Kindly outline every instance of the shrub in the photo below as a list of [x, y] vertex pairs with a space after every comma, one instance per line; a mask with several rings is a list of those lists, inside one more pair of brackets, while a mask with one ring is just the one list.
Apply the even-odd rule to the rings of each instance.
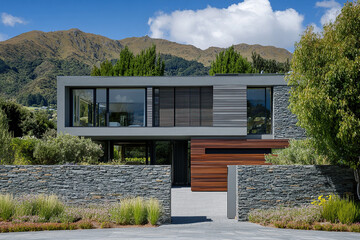
[[341, 206], [341, 202], [340, 198], [336, 196], [332, 196], [332, 198], [322, 204], [321, 214], [323, 218], [324, 219], [331, 222], [331, 223], [335, 223], [337, 221], [338, 217], [338, 213], [339, 209]]
[[3, 220], [7, 221], [11, 219], [15, 212], [15, 204], [13, 196], [9, 194], [1, 194], [0, 197], [0, 218]]
[[93, 227], [92, 223], [88, 221], [82, 221], [84, 222], [80, 222], [76, 225], [81, 229], [92, 229]]
[[12, 145], [15, 155], [15, 159], [14, 164], [18, 165], [37, 164], [38, 164], [34, 156], [34, 152], [36, 144], [40, 141], [40, 140], [34, 137], [24, 136], [26, 137], [20, 138], [13, 138], [12, 141]]
[[156, 225], [160, 217], [161, 211], [162, 211], [161, 206], [158, 200], [153, 198], [150, 198], [147, 205], [147, 219], [150, 224], [155, 225]]
[[145, 224], [147, 217], [147, 209], [144, 200], [140, 197], [138, 197], [133, 200], [133, 206], [134, 222], [136, 225], [140, 225]]
[[57, 164], [74, 163], [78, 163], [85, 162], [91, 164], [96, 164], [103, 153], [101, 146], [91, 141], [91, 139], [87, 139], [82, 137], [72, 136], [67, 134], [65, 135], [62, 134], [56, 137], [48, 137], [36, 145], [34, 155], [37, 160], [40, 164]]
[[273, 154], [265, 154], [265, 158], [267, 162], [278, 165], [291, 165], [295, 164], [302, 165], [324, 165], [328, 164], [328, 160], [325, 156], [317, 154], [315, 151], [312, 140], [308, 138], [309, 139], [299, 140], [291, 139], [289, 143], [289, 147], [284, 149], [279, 149], [274, 151]]
[[322, 201], [324, 202], [320, 205], [322, 206], [321, 214], [324, 219], [333, 223], [338, 222], [338, 221], [344, 224], [350, 224], [355, 222], [359, 219], [360, 215], [360, 209], [359, 205], [349, 198], [349, 197], [341, 199], [340, 197], [332, 195], [327, 201]]

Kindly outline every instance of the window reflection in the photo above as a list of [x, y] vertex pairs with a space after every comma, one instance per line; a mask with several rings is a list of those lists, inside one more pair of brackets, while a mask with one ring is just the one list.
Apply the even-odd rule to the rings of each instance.
[[247, 88], [247, 116], [248, 120], [247, 122], [248, 130], [248, 134], [271, 134], [271, 130], [272, 126], [271, 122], [271, 88]]
[[94, 91], [91, 89], [75, 89], [77, 90], [73, 90], [73, 126], [80, 126], [87, 127], [94, 126], [93, 119], [93, 109]]
[[105, 88], [103, 89], [96, 89], [96, 126], [101, 126], [99, 127], [106, 126], [107, 126], [106, 119], [107, 105], [106, 107], [107, 98], [106, 94], [106, 90]]
[[115, 127], [126, 126], [145, 126], [145, 89], [109, 89], [109, 126]]

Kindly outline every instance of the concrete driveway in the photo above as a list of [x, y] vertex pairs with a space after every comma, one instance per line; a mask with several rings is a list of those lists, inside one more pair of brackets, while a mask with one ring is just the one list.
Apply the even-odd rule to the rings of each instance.
[[154, 228], [131, 228], [88, 230], [62, 231], [31, 232], [21, 233], [6, 233], [0, 234], [0, 240], [22, 240], [26, 239], [31, 240], [55, 240], [59, 239], [64, 240], [78, 240], [82, 239], [89, 240], [137, 239], [197, 239], [201, 240], [220, 239], [279, 240], [356, 240], [360, 239], [360, 233], [348, 233], [332, 232], [293, 230], [269, 228], [246, 222], [238, 222], [235, 220], [230, 220], [226, 218], [226, 193], [202, 192], [192, 193], [189, 188], [174, 188], [172, 191], [172, 208], [173, 224], [165, 225]]

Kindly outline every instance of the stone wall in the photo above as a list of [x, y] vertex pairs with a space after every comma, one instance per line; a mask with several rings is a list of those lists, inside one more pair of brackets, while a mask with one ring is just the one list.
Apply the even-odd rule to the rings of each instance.
[[289, 86], [273, 86], [273, 118], [274, 132], [273, 134], [275, 139], [288, 139], [293, 138], [300, 139], [306, 137], [305, 130], [297, 126], [296, 127], [297, 120], [296, 115], [292, 114], [288, 107], [289, 104], [290, 88]]
[[347, 168], [343, 168], [335, 166], [316, 166], [312, 165], [304, 166], [273, 165], [269, 166], [260, 166], [243, 165], [237, 166], [236, 173], [237, 216], [239, 221], [247, 221], [249, 210], [256, 209], [264, 209], [274, 207], [279, 205], [290, 206], [294, 206], [306, 204], [310, 204], [312, 199], [316, 199], [320, 195], [337, 194], [341, 196], [348, 194], [353, 195], [355, 185], [353, 170]]
[[11, 193], [15, 195], [30, 194], [56, 194], [68, 204], [79, 204], [100, 203], [115, 202], [125, 197], [131, 197], [140, 196], [146, 198], [152, 197], [157, 199], [161, 202], [164, 212], [164, 217], [160, 220], [163, 222], [170, 222], [171, 218], [171, 166], [149, 165], [135, 165], [131, 166], [127, 165], [113, 166], [83, 166], [61, 165], [46, 166], [42, 165], [16, 166], [8, 166], [0, 165], [0, 184], [2, 193]]

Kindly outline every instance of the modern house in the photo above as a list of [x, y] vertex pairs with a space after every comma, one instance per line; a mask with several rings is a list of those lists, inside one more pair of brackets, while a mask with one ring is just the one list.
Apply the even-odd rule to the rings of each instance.
[[272, 75], [233, 75], [194, 77], [100, 77], [80, 76], [58, 77], [57, 82], [58, 122], [58, 131], [80, 136], [89, 137], [102, 144], [105, 153], [103, 161], [118, 160], [128, 164], [172, 164], [172, 180], [174, 185], [191, 185], [192, 191], [227, 191], [227, 165], [235, 165], [250, 164], [254, 165], [265, 164], [264, 155], [275, 149], [287, 147], [289, 138], [300, 138], [304, 136], [304, 131], [295, 125], [297, 120], [288, 109], [289, 88], [284, 79], [284, 75], [270, 74]]

